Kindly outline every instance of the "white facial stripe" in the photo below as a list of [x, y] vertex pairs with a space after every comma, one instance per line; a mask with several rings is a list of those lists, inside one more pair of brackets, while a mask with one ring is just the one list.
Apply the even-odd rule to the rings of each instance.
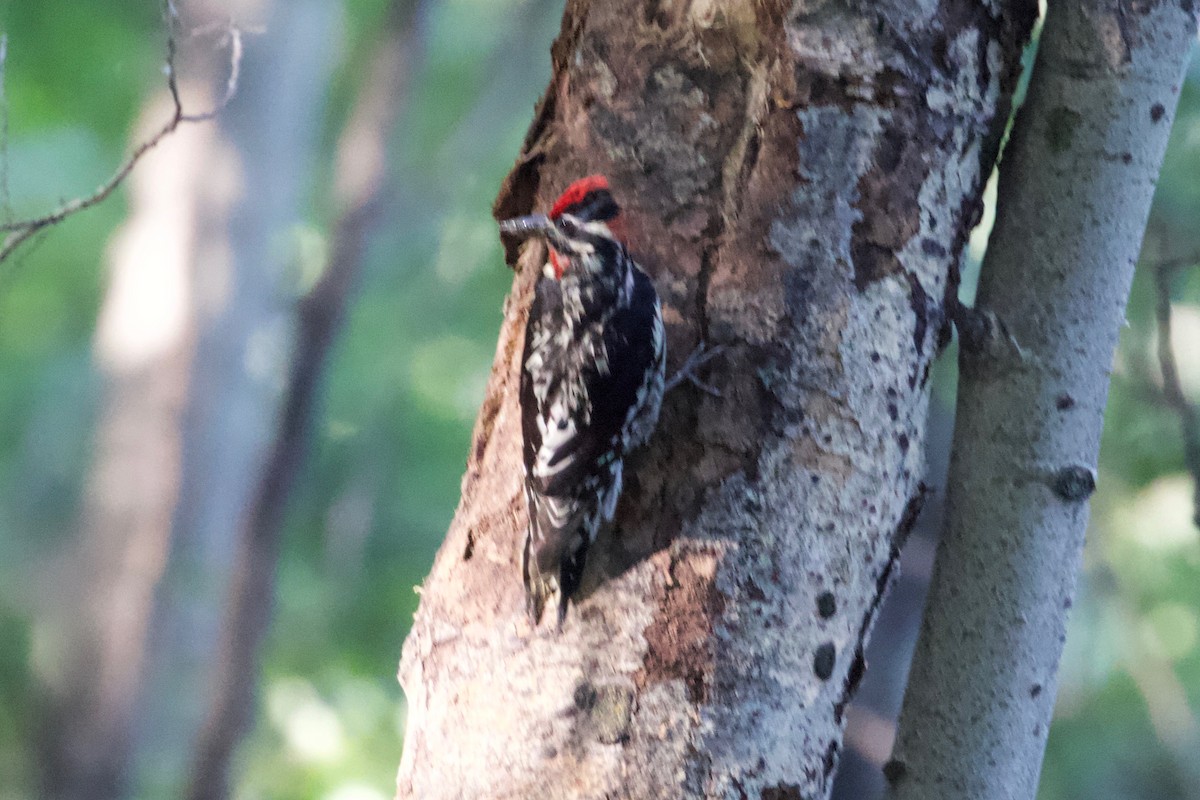
[[[586, 222], [575, 216], [570, 214], [564, 214], [563, 218], [568, 220], [581, 230], [594, 234], [599, 233], [610, 236], [607, 225], [601, 222]], [[577, 240], [572, 237], [569, 241], [569, 246], [577, 253], [584, 255], [594, 253], [595, 249], [593, 245], [585, 241]]]
[[606, 222], [602, 221], [589, 221], [581, 225], [582, 229], [594, 235], [602, 236], [608, 238], [614, 238]]

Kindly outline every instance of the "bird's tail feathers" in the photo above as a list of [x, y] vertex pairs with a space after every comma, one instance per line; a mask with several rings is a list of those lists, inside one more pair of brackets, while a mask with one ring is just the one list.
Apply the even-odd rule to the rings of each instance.
[[531, 531], [526, 537], [523, 556], [523, 575], [526, 594], [526, 608], [534, 627], [539, 623], [548, 598], [558, 590], [558, 582], [554, 575], [542, 572], [539, 568], [536, 554], [532, 552], [534, 544], [534, 538]]
[[559, 596], [557, 620], [560, 630], [565, 618], [569, 602], [580, 585], [588, 542], [583, 537], [583, 511], [577, 502], [569, 498], [541, 495], [533, 491], [527, 491], [529, 526], [523, 554], [523, 570], [528, 613], [536, 626], [550, 597], [557, 592]]

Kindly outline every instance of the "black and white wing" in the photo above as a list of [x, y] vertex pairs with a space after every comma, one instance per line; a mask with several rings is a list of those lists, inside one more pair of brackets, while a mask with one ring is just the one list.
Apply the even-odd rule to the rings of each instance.
[[602, 519], [611, 520], [620, 491], [624, 457], [627, 449], [640, 443], [654, 427], [661, 398], [664, 355], [661, 314], [653, 284], [636, 268], [630, 302], [617, 307], [602, 324], [574, 328], [561, 324], [561, 290], [557, 281], [540, 280], [527, 327], [520, 392], [526, 489], [530, 515], [530, 529], [525, 556], [526, 583], [536, 606], [549, 590], [546, 578], [557, 578], [561, 594], [560, 615], [565, 611], [565, 599], [577, 588], [587, 548]]

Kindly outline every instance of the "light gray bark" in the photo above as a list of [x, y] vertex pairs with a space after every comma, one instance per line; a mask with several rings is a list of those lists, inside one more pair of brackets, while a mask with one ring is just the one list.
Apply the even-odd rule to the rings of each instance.
[[1112, 357], [1142, 236], [1196, 26], [1192, 2], [1061, 1], [1050, 4], [1030, 89], [1002, 162], [997, 221], [984, 262], [977, 307], [1006, 326], [1012, 342], [993, 324], [963, 337], [956, 433], [948, 493], [947, 521], [889, 774], [900, 800], [1034, 798], [1056, 691], [1056, 675], [1085, 532]]
[[894, 565], [894, 552], [920, 505], [927, 369], [938, 349], [943, 304], [989, 169], [1034, 8], [1004, 14], [978, 3], [590, 2], [569, 1], [553, 55], [555, 75], [495, 210], [502, 217], [545, 208], [570, 180], [593, 171], [607, 174], [628, 214], [633, 249], [663, 297], [672, 365], [701, 338], [727, 347], [709, 376], [721, 398], [683, 388], [667, 398], [659, 431], [628, 471], [615, 534], [602, 536], [593, 549], [582, 595], [559, 635], [549, 623], [533, 630], [524, 613], [518, 554], [525, 526], [516, 392], [526, 307], [544, 253], [530, 247], [521, 255], [454, 522], [427, 581], [399, 671], [408, 697], [408, 725], [398, 784], [400, 798], [796, 798], [825, 796], [840, 745], [844, 710], [864, 667], [860, 653]]
[[927, 503], [900, 555], [900, 571], [881, 607], [865, 656], [869, 666], [860, 689], [847, 710], [843, 750], [830, 800], [876, 800], [885, 796], [887, 789], [882, 769], [891, 756], [896, 728], [932, 571], [934, 555], [942, 528], [946, 482], [953, 429], [953, 408], [938, 390], [938, 379], [934, 378], [934, 389], [931, 394], [925, 444], [926, 482], [929, 486]]

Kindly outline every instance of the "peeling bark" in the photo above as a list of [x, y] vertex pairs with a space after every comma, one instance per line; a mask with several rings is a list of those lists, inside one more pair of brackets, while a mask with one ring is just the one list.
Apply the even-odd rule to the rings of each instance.
[[525, 525], [516, 392], [524, 321], [541, 250], [508, 253], [517, 273], [465, 476], [461, 505], [427, 582], [399, 670], [409, 701], [408, 731], [398, 784], [400, 798], [790, 798], [826, 796], [840, 746], [844, 709], [864, 669], [862, 649], [903, 539], [920, 505], [927, 374], [945, 322], [942, 299], [955, 293], [957, 261], [977, 213], [1036, 6], [1015, 2], [1004, 13], [980, 3], [589, 2], [569, 2], [553, 52], [553, 78], [494, 210], [499, 218], [541, 209], [574, 177], [603, 171], [628, 214], [632, 247], [662, 296], [673, 365], [701, 339], [726, 346], [706, 377], [723, 392], [717, 399], [685, 387], [667, 397], [658, 433], [629, 467], [615, 527], [594, 547], [580, 599], [560, 635], [549, 624], [533, 630], [524, 612], [518, 556]]
[[1050, 4], [1027, 100], [1018, 116], [1001, 170], [997, 219], [983, 267], [977, 305], [992, 324], [978, 341], [963, 340], [956, 429], [945, 529], [889, 774], [899, 800], [934, 798], [1034, 798], [1056, 692], [1056, 674], [1083, 546], [1112, 358], [1196, 23], [1192, 1], [1063, 0]]

